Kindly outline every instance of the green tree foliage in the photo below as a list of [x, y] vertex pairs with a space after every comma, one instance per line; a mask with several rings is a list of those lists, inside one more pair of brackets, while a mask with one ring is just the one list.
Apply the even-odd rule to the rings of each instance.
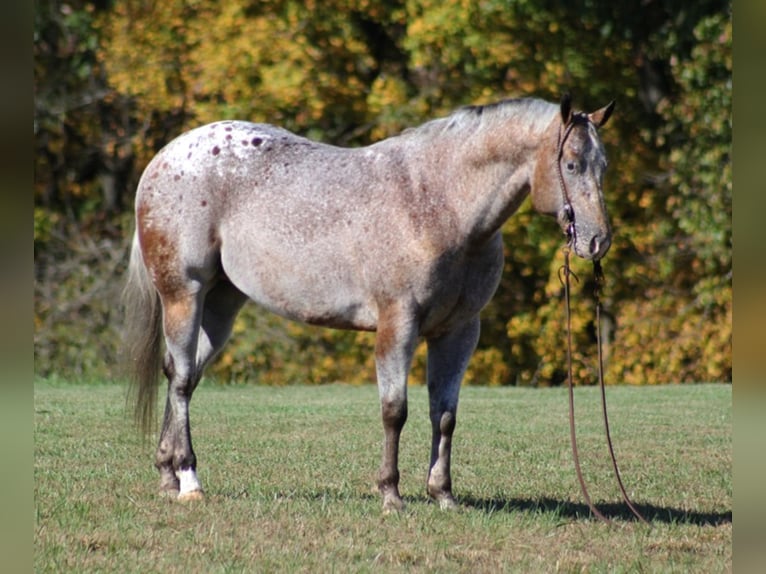
[[693, 28], [694, 44], [686, 53], [676, 49], [667, 60], [677, 90], [658, 102], [657, 110], [662, 125], [652, 135], [664, 152], [658, 158], [660, 178], [653, 187], [645, 190], [639, 201], [653, 216], [642, 253], [647, 260], [639, 266], [644, 286], [638, 282], [621, 307], [622, 320], [630, 324], [629, 328], [620, 329], [630, 347], [641, 349], [641, 361], [630, 365], [627, 347], [622, 349], [611, 369], [615, 375], [636, 383], [645, 381], [647, 366], [657, 373], [650, 379], [660, 383], [674, 380], [721, 380], [731, 378], [732, 261], [731, 254], [732, 181], [730, 154], [731, 138], [731, 21], [726, 14], [715, 14], [700, 19]]
[[[298, 2], [291, 0], [166, 0], [127, 0], [119, 2], [39, 2], [35, 26], [36, 131], [35, 230], [36, 278], [35, 318], [37, 370], [106, 373], [119, 351], [119, 326], [113, 313], [131, 225], [131, 198], [142, 169], [161, 146], [184, 130], [220, 118], [237, 118], [274, 123], [310, 137], [347, 147], [368, 144], [465, 104], [529, 95], [555, 100], [565, 91], [573, 92], [579, 108], [594, 109], [616, 98], [617, 112], [602, 134], [611, 160], [605, 190], [616, 237], [604, 263], [608, 283], [603, 294], [609, 380], [634, 384], [731, 379], [731, 18], [729, 2], [652, 2], [629, 5], [598, 0], [581, 0], [569, 3], [492, 0], [339, 0]], [[562, 289], [558, 278], [563, 240], [555, 223], [536, 215], [527, 203], [505, 226], [506, 269], [498, 294], [485, 311], [481, 341], [466, 380], [472, 384], [559, 384], [564, 374]], [[233, 339], [212, 370], [220, 381], [373, 381], [372, 334], [317, 329], [285, 322], [250, 305], [237, 320]], [[581, 383], [594, 382], [594, 318], [591, 271], [583, 262], [575, 261], [574, 324], [576, 375]], [[419, 348], [412, 377], [422, 381], [426, 350]]]

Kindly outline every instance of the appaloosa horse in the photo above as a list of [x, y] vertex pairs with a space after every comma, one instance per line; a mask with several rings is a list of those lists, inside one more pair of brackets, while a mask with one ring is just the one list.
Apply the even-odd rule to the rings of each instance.
[[[433, 437], [426, 492], [444, 508], [454, 507], [450, 471], [451, 446], [461, 381], [479, 336], [479, 314], [497, 289], [504, 263], [500, 227], [530, 193], [536, 210], [556, 217], [577, 256], [598, 261], [609, 248], [611, 234], [601, 188], [607, 159], [596, 130], [609, 119], [614, 102], [590, 114], [573, 111], [568, 96], [558, 105], [535, 99], [506, 100], [492, 105], [467, 107], [367, 147], [345, 149], [311, 141], [274, 126], [236, 121], [221, 121], [193, 129], [169, 143], [148, 165], [139, 183], [136, 199], [136, 227], [125, 294], [129, 359], [135, 372], [136, 417], [146, 426], [152, 419], [160, 368], [168, 379], [167, 401], [156, 457], [161, 491], [185, 500], [203, 497], [190, 435], [189, 402], [206, 366], [226, 342], [238, 311], [248, 299], [290, 319], [317, 325], [376, 332], [375, 358], [384, 434], [383, 456], [377, 483], [386, 511], [402, 509], [398, 465], [399, 437], [407, 416], [407, 375], [419, 337], [427, 341], [427, 381]], [[162, 356], [162, 331], [166, 349]]]

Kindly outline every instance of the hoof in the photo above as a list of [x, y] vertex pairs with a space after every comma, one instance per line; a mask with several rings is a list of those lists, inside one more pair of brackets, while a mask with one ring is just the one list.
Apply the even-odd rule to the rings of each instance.
[[183, 493], [179, 493], [177, 499], [180, 502], [203, 501], [205, 498], [203, 490], [194, 490], [187, 492]]
[[159, 492], [159, 497], [167, 499], [177, 499], [179, 495], [179, 488], [161, 488]]
[[394, 515], [398, 514], [404, 510], [405, 506], [403, 501], [400, 498], [398, 501], [388, 500], [384, 501], [383, 508], [383, 515]]
[[386, 515], [399, 513], [404, 510], [405, 505], [401, 497], [398, 492], [398, 489], [381, 489], [383, 496], [383, 514]]
[[450, 494], [449, 496], [445, 496], [439, 499], [438, 503], [441, 510], [454, 510], [458, 508], [458, 505], [455, 499]]
[[452, 510], [458, 508], [458, 505], [450, 490], [446, 489], [429, 487], [427, 490], [429, 495], [434, 502], [438, 503], [441, 510]]

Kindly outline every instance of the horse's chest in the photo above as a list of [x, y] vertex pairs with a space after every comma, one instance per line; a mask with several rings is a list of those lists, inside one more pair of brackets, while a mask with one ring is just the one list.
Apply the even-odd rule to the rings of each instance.
[[425, 314], [422, 324], [423, 335], [437, 335], [465, 322], [477, 315], [489, 302], [497, 289], [503, 268], [503, 259], [502, 244], [498, 237], [498, 241], [491, 241], [486, 248], [469, 256], [451, 266], [445, 266], [438, 274], [440, 279], [434, 282], [434, 288], [429, 301], [424, 307]]

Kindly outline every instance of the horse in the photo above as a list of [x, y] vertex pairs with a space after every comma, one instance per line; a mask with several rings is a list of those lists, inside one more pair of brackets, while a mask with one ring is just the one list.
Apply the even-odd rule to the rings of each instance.
[[161, 370], [167, 379], [167, 396], [155, 462], [160, 478], [160, 493], [185, 501], [204, 498], [190, 433], [189, 402], [205, 368], [225, 344], [238, 311], [248, 299], [290, 320], [334, 328], [376, 332], [374, 351], [384, 441], [377, 483], [385, 513], [402, 510], [398, 464], [400, 434], [407, 419], [407, 378], [415, 348], [421, 338], [427, 342], [427, 380], [432, 438], [426, 493], [444, 509], [456, 507], [451, 478], [451, 450], [461, 382], [480, 335], [480, 312], [497, 290], [504, 262], [501, 226], [530, 194], [535, 211], [555, 217], [576, 256], [598, 262], [611, 246], [611, 232], [602, 189], [607, 160], [597, 131], [612, 115], [614, 101], [590, 114], [573, 110], [570, 96], [556, 103], [526, 97], [466, 107], [365, 147], [343, 148], [306, 139], [276, 126], [238, 121], [221, 121], [198, 127], [177, 137], [157, 153], [140, 177], [135, 199], [135, 226], [124, 294], [127, 358], [131, 368], [135, 415], [145, 432], [152, 426]]

